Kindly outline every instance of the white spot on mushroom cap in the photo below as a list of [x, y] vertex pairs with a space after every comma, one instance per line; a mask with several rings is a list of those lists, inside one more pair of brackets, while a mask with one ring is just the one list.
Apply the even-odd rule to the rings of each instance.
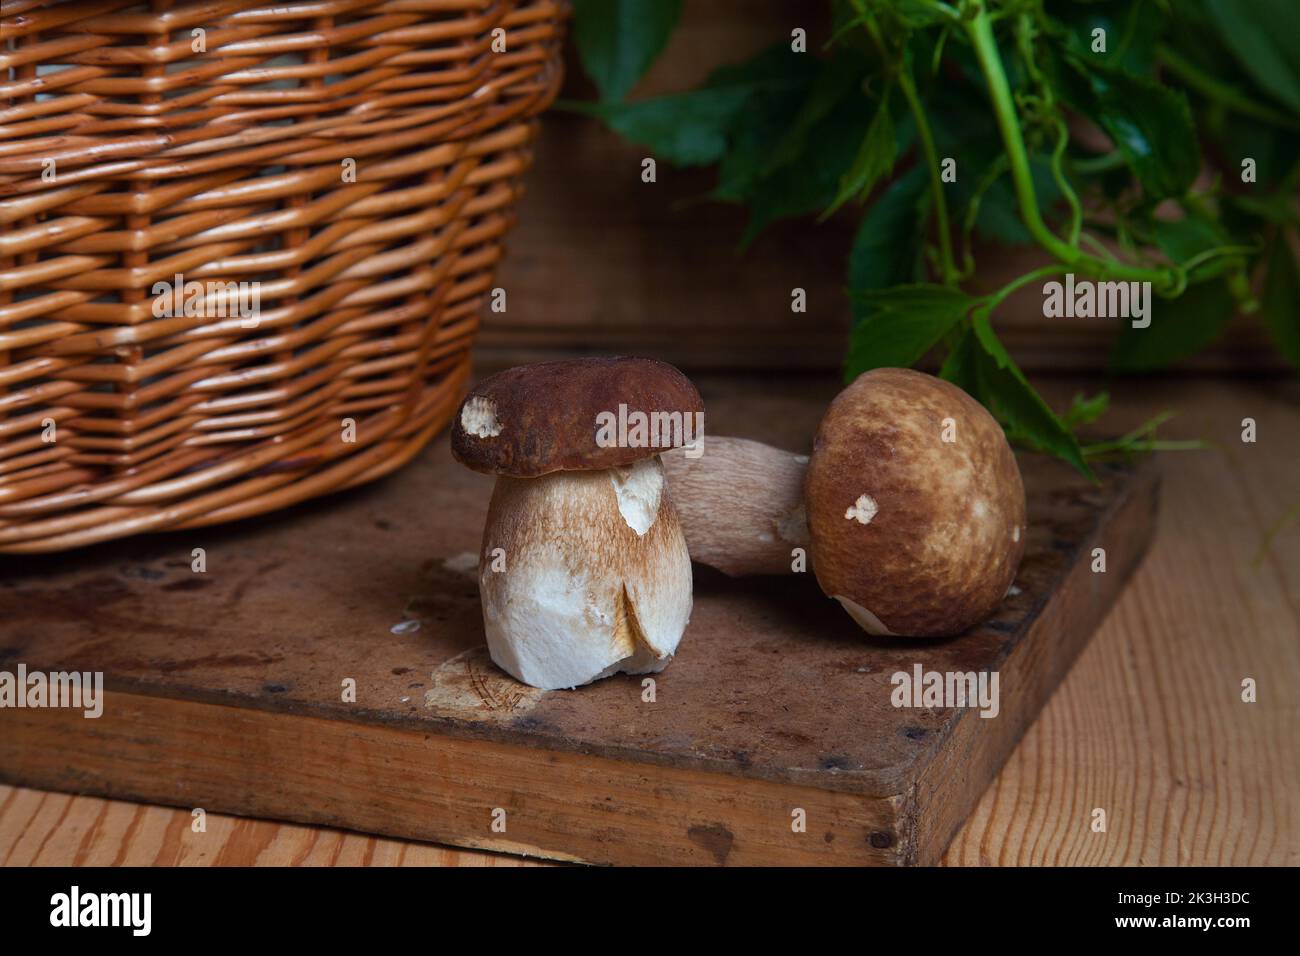
[[869, 494], [863, 494], [856, 501], [845, 513], [845, 518], [849, 520], [855, 520], [864, 525], [869, 524], [879, 510], [877, 502]]
[[1021, 528], [1018, 526], [1014, 526], [1013, 533], [1012, 537], [1014, 542], [1019, 542], [1021, 535]]
[[465, 403], [461, 413], [461, 426], [466, 433], [482, 438], [496, 437], [502, 430], [502, 424], [497, 420], [495, 403], [491, 399], [481, 396], [475, 396]]

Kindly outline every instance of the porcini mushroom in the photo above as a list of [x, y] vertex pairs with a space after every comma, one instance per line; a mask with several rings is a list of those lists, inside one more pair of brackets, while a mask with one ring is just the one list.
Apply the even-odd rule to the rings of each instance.
[[572, 688], [618, 672], [643, 673], [661, 670], [675, 652], [690, 615], [692, 600], [690, 559], [676, 513], [666, 489], [659, 452], [700, 440], [703, 406], [696, 388], [675, 367], [651, 359], [620, 358], [569, 360], [513, 368], [484, 379], [465, 399], [453, 424], [451, 440], [454, 457], [473, 470], [497, 476], [487, 518], [480, 557], [479, 580], [487, 642], [493, 662], [519, 680], [542, 689]]
[[722, 436], [709, 436], [706, 453], [698, 460], [691, 460], [680, 450], [663, 455], [667, 481], [684, 531], [691, 559], [735, 577], [790, 573], [793, 548], [809, 548], [809, 534], [803, 491], [809, 456], [780, 450], [753, 440]]
[[[794, 547], [806, 548], [819, 585], [870, 634], [937, 637], [958, 634], [985, 619], [1007, 595], [1025, 547], [1025, 496], [1019, 470], [1001, 427], [979, 403], [949, 382], [912, 370], [883, 368], [863, 374], [837, 396], [818, 427], [810, 456], [804, 457], [749, 441], [712, 436], [702, 459], [692, 462], [675, 453], [664, 457], [670, 490], [679, 509], [691, 557], [732, 574], [790, 572]], [[726, 507], [724, 500], [743, 501], [743, 507]], [[740, 479], [745, 493], [733, 495]]]

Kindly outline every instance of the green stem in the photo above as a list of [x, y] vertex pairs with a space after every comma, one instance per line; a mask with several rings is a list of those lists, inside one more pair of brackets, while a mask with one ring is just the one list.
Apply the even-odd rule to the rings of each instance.
[[1080, 450], [1086, 459], [1099, 458], [1103, 456], [1139, 452], [1185, 451], [1207, 450], [1210, 446], [1204, 440], [1152, 440], [1150, 441], [1140, 441], [1124, 444], [1117, 442], [1108, 442], [1085, 446]]
[[1098, 259], [1056, 236], [1042, 219], [1033, 185], [1028, 158], [1013, 100], [986, 8], [981, 6], [972, 18], [966, 20], [966, 29], [988, 86], [990, 97], [1009, 162], [1022, 220], [1031, 234], [1054, 258], [1080, 272], [1100, 278], [1112, 278], [1151, 282], [1158, 289], [1164, 292], [1180, 284], [1175, 270], [1145, 268]]
[[1096, 156], [1071, 160], [1070, 165], [1077, 172], [1087, 175], [1104, 172], [1123, 167], [1126, 163], [1124, 155], [1117, 150], [1112, 152]]
[[1080, 237], [1081, 241], [1089, 244], [1098, 255], [1111, 261], [1119, 261], [1108, 248], [1095, 237], [1088, 232], [1081, 232]]
[[1257, 568], [1262, 564], [1274, 541], [1288, 523], [1300, 516], [1300, 504], [1290, 508], [1281, 515], [1266, 532], [1258, 550], [1252, 561], [1252, 565]]
[[1037, 65], [1035, 53], [1035, 26], [1033, 18], [1027, 13], [1022, 13], [1016, 24], [1016, 39], [1024, 66], [1030, 78], [1038, 87], [1044, 114], [1053, 116], [1052, 125], [1057, 139], [1050, 158], [1050, 169], [1058, 189], [1069, 205], [1071, 214], [1068, 241], [1070, 246], [1078, 248], [1083, 216], [1080, 202], [1062, 167], [1062, 161], [1069, 139], [1068, 129], [1063, 118], [1055, 112], [1055, 99], [1052, 87], [1045, 80]]
[[1009, 86], [986, 10], [981, 6], [975, 16], [967, 22], [967, 29], [988, 86], [993, 108], [1006, 149], [1023, 221], [1031, 233], [1045, 249], [1063, 261], [1072, 262], [1077, 252], [1050, 231], [1042, 220], [1032, 182], [1027, 154]]
[[1205, 73], [1181, 55], [1167, 46], [1161, 45], [1156, 52], [1161, 64], [1191, 88], [1208, 99], [1240, 114], [1289, 129], [1300, 129], [1300, 120], [1285, 113], [1254, 101], [1233, 87]]
[[962, 255], [961, 280], [964, 281], [974, 274], [976, 268], [972, 248], [972, 237], [978, 221], [980, 207], [985, 194], [1007, 169], [1007, 162], [1005, 154], [999, 154], [994, 160], [977, 185], [969, 201], [962, 227]]
[[1189, 272], [1208, 261], [1222, 257], [1233, 256], [1238, 257], [1252, 254], [1259, 250], [1254, 246], [1238, 245], [1229, 245], [1207, 250], [1192, 257], [1181, 264], [1183, 270]]
[[1056, 122], [1058, 137], [1051, 159], [1051, 170], [1058, 189], [1066, 199], [1071, 211], [1069, 243], [1072, 247], [1078, 248], [1082, 228], [1083, 214], [1080, 202], [1062, 167], [1062, 158], [1068, 142], [1068, 130], [1063, 119], [1058, 118]]
[[941, 176], [939, 162], [931, 130], [914, 85], [910, 64], [905, 62], [899, 72], [899, 84], [913, 116], [930, 176], [930, 186], [934, 199], [939, 241], [941, 267], [944, 285], [955, 285], [959, 275], [954, 261], [946, 199]]
[[992, 312], [1011, 294], [1020, 288], [1031, 283], [1048, 276], [1062, 274], [1068, 271], [1069, 267], [1060, 262], [1044, 266], [1018, 277], [984, 299], [978, 307], [983, 311]]

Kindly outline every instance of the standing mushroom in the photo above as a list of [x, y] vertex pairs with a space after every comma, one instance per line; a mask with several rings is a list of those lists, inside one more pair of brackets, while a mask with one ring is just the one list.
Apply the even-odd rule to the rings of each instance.
[[659, 452], [701, 440], [703, 406], [696, 388], [676, 368], [650, 359], [616, 358], [561, 361], [513, 368], [484, 379], [466, 398], [452, 427], [452, 454], [470, 469], [497, 476], [480, 553], [479, 580], [488, 648], [495, 663], [522, 682], [544, 689], [571, 688], [618, 672], [641, 673], [662, 670], [674, 652], [690, 616], [692, 593], [690, 560], [676, 512], [667, 492]]
[[958, 634], [986, 618], [1000, 603], [1013, 582], [1025, 545], [1025, 496], [1019, 470], [1001, 427], [981, 405], [951, 383], [911, 370], [883, 368], [862, 374], [835, 398], [819, 426], [810, 456], [800, 456], [746, 440], [710, 437], [707, 455], [692, 462], [675, 453], [664, 457], [669, 486], [679, 510], [692, 557], [730, 574], [790, 572], [794, 547], [807, 547], [819, 585], [870, 634], [938, 637]]

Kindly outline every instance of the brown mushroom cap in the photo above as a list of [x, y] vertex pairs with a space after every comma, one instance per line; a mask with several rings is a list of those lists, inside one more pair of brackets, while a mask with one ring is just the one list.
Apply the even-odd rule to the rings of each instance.
[[[695, 386], [674, 366], [652, 359], [623, 357], [565, 360], [511, 368], [482, 380], [466, 397], [452, 425], [452, 453], [463, 465], [485, 474], [534, 477], [557, 471], [600, 470], [629, 464], [698, 438], [696, 414], [703, 412], [703, 403]], [[622, 405], [628, 441], [602, 445], [598, 438], [610, 438], [609, 420], [619, 417]], [[647, 428], [637, 434], [637, 413], [645, 417]]]
[[[815, 574], [825, 594], [838, 599], [868, 633], [935, 637], [959, 634], [986, 618], [1001, 603], [1014, 579], [1025, 545], [1025, 497], [1019, 469], [1001, 427], [980, 404], [951, 383], [912, 370], [884, 368], [862, 374], [834, 400], [818, 428], [805, 486]], [[954, 441], [944, 442], [946, 418]]]

